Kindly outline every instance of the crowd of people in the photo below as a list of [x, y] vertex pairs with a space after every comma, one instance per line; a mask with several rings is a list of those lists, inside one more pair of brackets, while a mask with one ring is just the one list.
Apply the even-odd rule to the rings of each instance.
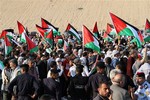
[[2, 69], [1, 74], [2, 81], [1, 90], [1, 94], [2, 100], [150, 100], [150, 48], [149, 43], [145, 43], [142, 48], [138, 49], [135, 43], [130, 43], [130, 38], [126, 37], [116, 38], [112, 41], [104, 41], [103, 37], [98, 37], [100, 44], [101, 53], [100, 54], [90, 48], [86, 48], [80, 43], [71, 35], [64, 35], [62, 39], [63, 40], [67, 41], [68, 45], [67, 49], [63, 49], [63, 42], [55, 42], [54, 47], [51, 51], [47, 51], [50, 47], [42, 38], [35, 36], [30, 36], [37, 45], [39, 49], [38, 52], [30, 53], [27, 49], [27, 47], [24, 43], [19, 46], [13, 43], [13, 51], [7, 56], [3, 55], [4, 51], [3, 43], [1, 41], [0, 47], [1, 45], [0, 54], [0, 59], [3, 63], [5, 67]]

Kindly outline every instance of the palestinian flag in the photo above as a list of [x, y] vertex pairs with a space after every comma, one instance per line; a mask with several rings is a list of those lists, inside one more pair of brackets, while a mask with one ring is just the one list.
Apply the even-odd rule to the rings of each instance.
[[113, 25], [112, 25], [108, 23], [107, 24], [107, 29], [106, 30], [107, 34], [114, 35], [116, 35], [115, 29], [114, 29]]
[[81, 42], [81, 36], [80, 38], [79, 34], [75, 28], [69, 23], [67, 27], [66, 32], [67, 32], [72, 35], [80, 42]]
[[113, 41], [113, 39], [109, 36], [107, 32], [105, 32], [103, 36], [103, 39], [106, 41]]
[[30, 53], [33, 53], [38, 51], [38, 48], [32, 40], [26, 35], [25, 36], [26, 42], [28, 46], [28, 51], [29, 49]]
[[53, 31], [51, 30], [46, 37], [46, 40], [51, 46], [52, 49], [54, 46], [54, 40]]
[[150, 33], [150, 23], [148, 19], [146, 19], [145, 30], [146, 33]]
[[136, 43], [139, 49], [140, 47], [141, 49], [142, 41], [140, 39], [139, 34], [138, 36], [138, 32], [140, 32], [137, 28], [131, 25], [120, 18], [115, 15], [111, 13], [110, 14], [111, 18], [117, 33], [119, 35], [134, 36], [135, 39], [136, 37], [135, 41], [136, 39]]
[[150, 36], [148, 36], [144, 38], [144, 42], [150, 42]]
[[98, 38], [99, 40], [100, 37], [97, 25], [97, 23], [96, 21], [93, 29], [94, 36]]
[[2, 61], [0, 59], [0, 70], [3, 70], [4, 69], [4, 65]]
[[[41, 36], [44, 38], [47, 36], [50, 31], [47, 30], [37, 25], [36, 26], [37, 30], [39, 31]], [[51, 29], [50, 28], [50, 30], [51, 30]]]
[[10, 39], [14, 39], [15, 37], [14, 30], [12, 29], [5, 29], [4, 31], [3, 29], [1, 36], [0, 34], [0, 38], [2, 38], [7, 35], [8, 38]]
[[49, 22], [46, 20], [42, 18], [41, 17], [42, 28], [48, 29], [52, 29], [53, 31], [53, 33], [56, 37], [56, 35], [60, 35], [60, 32], [58, 32], [58, 28], [54, 26]]
[[10, 42], [10, 41], [7, 36], [4, 36], [5, 46], [5, 54], [7, 57], [8, 53], [9, 55], [12, 50], [12, 46]]
[[19, 34], [21, 34], [21, 41], [25, 43], [27, 43], [28, 47], [28, 51], [29, 49], [30, 53], [37, 52], [38, 51], [38, 47], [36, 46], [34, 42], [32, 42], [32, 40], [27, 36], [26, 31], [24, 27], [21, 23], [17, 21], [18, 25]]
[[18, 21], [17, 21], [19, 33], [21, 35], [20, 40], [21, 42], [26, 43], [26, 36], [25, 38], [26, 32], [25, 27]]
[[83, 37], [83, 45], [87, 48], [91, 48], [93, 50], [98, 52], [99, 54], [100, 52], [100, 48], [98, 40], [94, 37], [96, 36], [93, 36], [93, 35], [86, 26], [83, 25], [83, 35], [82, 33]]

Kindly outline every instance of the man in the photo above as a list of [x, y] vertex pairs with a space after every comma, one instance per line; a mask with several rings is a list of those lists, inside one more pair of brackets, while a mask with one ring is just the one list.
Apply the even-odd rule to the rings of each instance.
[[4, 66], [5, 66], [3, 70], [2, 71], [2, 84], [1, 88], [3, 97], [3, 100], [10, 100], [11, 99], [11, 95], [12, 94], [8, 93], [8, 88], [10, 80], [11, 74], [10, 70], [9, 61], [10, 60], [6, 59], [3, 61]]
[[56, 79], [57, 79], [59, 75], [57, 74], [61, 71], [57, 69], [51, 69], [51, 71], [50, 76], [52, 77], [45, 78], [43, 81], [44, 92], [45, 94], [49, 94], [50, 95], [52, 99], [57, 100], [61, 100], [61, 89], [60, 86], [61, 88], [60, 84], [61, 86], [60, 82], [57, 82]]
[[127, 71], [127, 75], [131, 77], [129, 78], [133, 78], [133, 72], [132, 67], [135, 62], [135, 58], [137, 58], [137, 51], [135, 50], [131, 50], [130, 52], [130, 56], [128, 57], [126, 69]]
[[97, 90], [100, 82], [107, 82], [108, 80], [108, 78], [105, 74], [105, 66], [104, 62], [97, 62], [96, 66], [97, 72], [97, 73], [89, 77], [88, 84], [87, 82], [86, 89], [90, 94], [91, 95], [90, 98], [95, 98], [98, 93], [98, 91]]
[[26, 64], [24, 64], [20, 66], [21, 70], [21, 75], [18, 75], [17, 77], [13, 79], [8, 88], [8, 90], [14, 97], [15, 95], [13, 91], [13, 88], [16, 84], [17, 88], [17, 92], [16, 90], [17, 94], [16, 95], [18, 99], [16, 100], [33, 100], [38, 94], [39, 87], [37, 82], [34, 77], [28, 74], [28, 72], [29, 66]]
[[71, 62], [72, 65], [69, 69], [69, 73], [67, 74], [71, 77], [74, 77], [76, 74], [76, 66], [81, 64], [80, 58], [75, 58], [73, 61], [73, 65]]
[[129, 96], [128, 91], [122, 88], [123, 84], [123, 78], [124, 78], [122, 74], [119, 73], [115, 75], [114, 78], [111, 79], [112, 83], [111, 87], [110, 88], [113, 92], [112, 96], [113, 100], [131, 100], [130, 95]]
[[135, 92], [134, 95], [134, 99], [137, 100], [150, 100], [150, 85], [145, 79], [145, 74], [142, 72], [138, 72], [136, 75], [136, 83], [138, 84], [138, 88]]
[[16, 76], [20, 75], [20, 66], [19, 68], [18, 63], [16, 59], [11, 59], [9, 62], [9, 63], [11, 70], [11, 74], [10, 83]]
[[112, 60], [111, 64], [113, 68], [115, 68], [117, 63], [119, 62], [119, 58], [120, 54], [119, 51], [115, 50], [113, 50], [112, 55]]
[[101, 82], [99, 85], [98, 91], [98, 95], [92, 100], [112, 100], [111, 95], [111, 93], [110, 95], [111, 91], [108, 83], [106, 82]]
[[38, 68], [35, 64], [34, 61], [35, 60], [30, 58], [27, 60], [28, 66], [29, 64], [29, 69], [28, 73], [33, 76], [34, 76], [37, 81], [39, 81], [39, 73]]
[[78, 65], [76, 68], [76, 75], [75, 76], [71, 78], [70, 83], [68, 89], [68, 91], [70, 95], [72, 100], [86, 100], [87, 97], [85, 89], [85, 85], [87, 84], [88, 78], [87, 77], [83, 77], [82, 75], [83, 69], [84, 66], [82, 65]]
[[[16, 59], [11, 59], [10, 61], [9, 59], [9, 64], [11, 69], [10, 82], [17, 76], [21, 74], [20, 70], [20, 66], [19, 68], [18, 63]], [[15, 95], [16, 93], [16, 86], [14, 86], [14, 90], [13, 88]], [[11, 100], [15, 100], [15, 97], [14, 96], [10, 97], [13, 99]]]

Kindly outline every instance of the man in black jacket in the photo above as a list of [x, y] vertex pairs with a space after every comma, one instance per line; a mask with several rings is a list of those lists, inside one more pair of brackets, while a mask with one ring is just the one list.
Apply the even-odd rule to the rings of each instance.
[[39, 87], [37, 82], [35, 78], [27, 73], [29, 68], [30, 67], [26, 64], [22, 64], [24, 65], [20, 65], [21, 71], [21, 75], [18, 75], [16, 78], [12, 80], [8, 88], [8, 91], [13, 95], [14, 95], [13, 90], [13, 89], [16, 84], [17, 88], [16, 90], [17, 92], [16, 96], [18, 99], [16, 100], [34, 100], [34, 99], [38, 94]]
[[108, 80], [108, 78], [105, 73], [105, 67], [106, 67], [104, 63], [105, 62], [97, 62], [96, 67], [97, 73], [93, 74], [95, 75], [90, 76], [88, 82], [86, 86], [86, 89], [89, 94], [91, 99], [95, 98], [97, 96], [98, 92], [99, 83], [103, 82], [107, 82]]
[[51, 74], [50, 72], [51, 76], [50, 74], [51, 77], [43, 79], [43, 83], [44, 91], [45, 94], [49, 94], [50, 95], [52, 99], [57, 100], [61, 100], [61, 89], [60, 82], [57, 82], [59, 81], [55, 79], [58, 79], [58, 75], [59, 77], [58, 73], [61, 71], [57, 69], [51, 69]]
[[83, 68], [85, 66], [81, 65], [77, 65], [76, 70], [76, 75], [75, 76], [71, 78], [70, 83], [68, 89], [68, 91], [70, 95], [72, 100], [86, 100], [87, 98], [87, 94], [85, 90], [85, 86], [87, 83], [88, 79], [89, 78], [85, 77], [82, 76]]

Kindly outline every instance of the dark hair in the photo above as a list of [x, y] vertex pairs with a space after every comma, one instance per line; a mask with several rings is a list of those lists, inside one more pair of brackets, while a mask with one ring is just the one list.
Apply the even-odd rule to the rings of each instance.
[[29, 68], [29, 65], [27, 64], [23, 64], [19, 66], [21, 67], [20, 68], [24, 70], [26, 72], [28, 72]]
[[105, 84], [109, 86], [110, 85], [107, 81], [103, 81], [99, 83], [99, 87], [103, 86], [101, 85], [104, 84]]
[[107, 64], [111, 64], [112, 60], [110, 57], [107, 57], [105, 60], [105, 61]]
[[82, 52], [84, 53], [81, 55], [86, 56], [89, 54], [87, 52]]
[[5, 59], [3, 62], [4, 66], [10, 65], [9, 64], [9, 59]]
[[15, 66], [18, 66], [18, 63], [16, 59], [13, 59], [9, 60], [9, 64], [11, 62], [17, 65]]
[[83, 71], [83, 67], [85, 66], [81, 65], [77, 65], [76, 69], [76, 73], [77, 71], [80, 75]]
[[106, 67], [104, 62], [97, 62], [96, 65], [97, 68], [101, 68], [104, 69]]
[[53, 100], [49, 94], [43, 94], [40, 98], [39, 100]]
[[54, 68], [57, 64], [56, 65], [56, 61], [51, 61], [50, 64], [50, 68]]

